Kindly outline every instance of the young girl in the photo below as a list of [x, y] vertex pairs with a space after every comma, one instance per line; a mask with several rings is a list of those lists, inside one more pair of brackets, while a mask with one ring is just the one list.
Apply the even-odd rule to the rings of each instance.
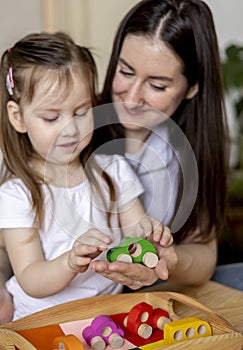
[[26, 36], [3, 54], [1, 65], [1, 106], [0, 139], [3, 156], [3, 167], [0, 191], [0, 224], [6, 249], [15, 275], [7, 282], [7, 289], [13, 297], [15, 311], [14, 319], [66, 301], [102, 294], [121, 292], [121, 285], [93, 272], [90, 265], [92, 260], [98, 257], [104, 259], [108, 246], [118, 244], [123, 234], [146, 236], [165, 247], [173, 244], [169, 229], [158, 224], [156, 220], [147, 217], [137, 197], [142, 193], [143, 189], [133, 172], [125, 160], [118, 156], [93, 155], [92, 138], [94, 124], [92, 107], [96, 104], [95, 86], [96, 82], [96, 68], [92, 57], [88, 49], [78, 46], [64, 33], [49, 34], [41, 33]]

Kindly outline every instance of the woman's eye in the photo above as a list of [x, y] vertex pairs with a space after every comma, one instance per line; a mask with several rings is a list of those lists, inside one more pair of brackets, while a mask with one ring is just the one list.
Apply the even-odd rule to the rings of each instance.
[[119, 73], [125, 76], [132, 76], [135, 74], [131, 71], [129, 71], [122, 69], [121, 70], [120, 68]]
[[166, 86], [157, 85], [153, 84], [151, 84], [151, 86], [154, 90], [161, 91], [165, 91], [166, 90]]

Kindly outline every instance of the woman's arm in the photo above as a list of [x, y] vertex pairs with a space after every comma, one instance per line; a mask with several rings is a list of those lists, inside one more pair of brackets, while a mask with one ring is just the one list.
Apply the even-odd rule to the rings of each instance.
[[[203, 284], [209, 280], [214, 272], [217, 260], [217, 243], [216, 239], [215, 239], [208, 243], [196, 243], [190, 242], [182, 243], [178, 245], [173, 245], [178, 258], [178, 262], [173, 272], [170, 274], [169, 281], [177, 284], [186, 285], [198, 285]], [[158, 249], [161, 249], [160, 256], [162, 258], [166, 257], [167, 253], [166, 251], [159, 247]], [[156, 272], [159, 277], [160, 275], [160, 267], [159, 263], [156, 267]]]

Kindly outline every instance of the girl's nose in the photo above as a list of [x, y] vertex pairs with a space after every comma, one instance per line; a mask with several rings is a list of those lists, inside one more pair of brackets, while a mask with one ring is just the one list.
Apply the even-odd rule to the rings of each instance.
[[76, 119], [72, 117], [66, 122], [61, 131], [61, 134], [64, 136], [74, 136], [79, 132], [77, 124]]

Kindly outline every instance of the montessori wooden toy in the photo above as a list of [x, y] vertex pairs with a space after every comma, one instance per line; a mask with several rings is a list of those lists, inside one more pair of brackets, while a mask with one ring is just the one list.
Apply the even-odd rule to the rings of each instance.
[[68, 335], [61, 336], [54, 338], [52, 345], [52, 349], [55, 350], [84, 350], [83, 344], [81, 342], [76, 336], [72, 334], [68, 334]]
[[94, 318], [90, 326], [86, 327], [82, 332], [83, 337], [87, 343], [89, 345], [95, 350], [104, 350], [108, 344], [113, 348], [120, 348], [124, 343], [124, 332], [119, 325], [114, 322], [109, 316], [105, 315], [101, 315]]
[[153, 312], [148, 321], [148, 322], [153, 328], [157, 328], [161, 330], [164, 330], [164, 325], [169, 322], [171, 322], [168, 312], [160, 308], [155, 308], [154, 307]]
[[164, 346], [178, 343], [187, 340], [191, 340], [211, 336], [212, 332], [211, 327], [209, 323], [197, 317], [188, 317], [190, 318], [185, 318], [170, 322], [164, 325], [164, 335], [163, 340], [158, 341], [152, 344], [149, 344], [138, 347], [142, 350], [152, 350], [157, 349]]
[[[149, 292], [145, 293], [128, 293], [116, 295], [106, 295], [77, 300], [59, 305], [15, 321], [0, 327], [0, 350], [11, 350], [15, 349], [24, 350], [68, 350], [67, 344], [63, 341], [71, 338], [71, 333], [78, 338], [86, 350], [90, 349], [81, 336], [82, 330], [91, 324], [92, 320], [99, 315], [107, 315], [124, 330], [124, 342], [123, 349], [155, 350], [159, 349], [184, 350], [242, 350], [243, 342], [243, 334], [235, 330], [228, 322], [206, 306], [196, 300], [182, 293], [168, 292]], [[124, 325], [124, 319], [134, 307], [141, 303], [146, 303], [152, 306], [153, 312], [151, 316], [150, 307], [146, 308], [150, 316], [144, 323], [150, 325], [153, 329], [151, 337], [145, 339], [129, 331]], [[157, 309], [163, 310], [169, 313], [170, 322], [164, 323], [164, 330], [152, 327], [159, 326], [158, 320], [149, 318], [157, 314]], [[173, 306], [175, 302], [182, 305], [180, 315], [176, 314]], [[202, 319], [189, 317], [191, 312], [203, 315]], [[52, 346], [54, 338], [59, 338], [57, 345]], [[232, 299], [232, 290], [226, 296]], [[112, 350], [111, 346], [106, 344], [106, 350]], [[239, 313], [238, 324], [240, 325], [241, 319]], [[210, 299], [213, 295], [209, 293]], [[77, 349], [73, 346], [71, 350]]]
[[130, 310], [128, 314], [124, 319], [123, 323], [126, 328], [130, 331], [135, 334], [136, 334], [145, 339], [149, 338], [152, 335], [153, 329], [157, 328], [163, 330], [166, 323], [171, 322], [168, 312], [162, 309], [158, 308], [153, 309], [152, 305], [145, 302], [142, 302], [137, 304]]
[[153, 268], [157, 265], [158, 259], [157, 251], [151, 242], [144, 238], [138, 237], [126, 237], [121, 240], [119, 245], [108, 250], [107, 254], [107, 258], [109, 262], [120, 261], [127, 262], [142, 263], [148, 267]]

